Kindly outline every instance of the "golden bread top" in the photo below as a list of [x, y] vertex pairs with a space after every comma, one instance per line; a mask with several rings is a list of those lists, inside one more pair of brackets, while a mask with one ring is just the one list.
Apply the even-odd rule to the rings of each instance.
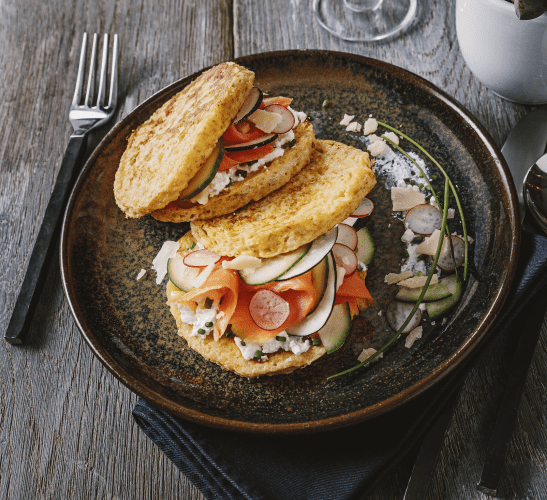
[[152, 212], [152, 216], [159, 220], [167, 222], [181, 222], [199, 219], [208, 219], [233, 212], [251, 202], [259, 200], [284, 185], [295, 175], [303, 169], [308, 162], [313, 152], [315, 137], [312, 125], [308, 122], [300, 123], [294, 130], [296, 142], [295, 146], [285, 151], [285, 153], [268, 164], [251, 173], [243, 180], [232, 184], [216, 196], [211, 197], [205, 205], [199, 205], [189, 208], [182, 208], [175, 206], [171, 206]]
[[128, 217], [139, 217], [164, 207], [170, 202], [175, 200], [211, 154], [219, 139], [228, 127], [241, 106], [254, 81], [254, 73], [232, 62], [217, 65], [205, 72], [161, 107], [144, 123], [137, 128], [131, 135], [115, 176], [114, 191], [116, 202]]
[[236, 256], [244, 254], [264, 258], [288, 252], [310, 242], [350, 216], [376, 183], [368, 153], [334, 141], [317, 140], [315, 150], [309, 164], [281, 188], [260, 201], [248, 205], [234, 213], [208, 220], [192, 221], [191, 227], [194, 237], [208, 249], [224, 256]]

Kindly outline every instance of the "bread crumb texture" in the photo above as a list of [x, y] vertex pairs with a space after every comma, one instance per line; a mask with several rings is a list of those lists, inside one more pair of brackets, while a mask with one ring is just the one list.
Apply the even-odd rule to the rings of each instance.
[[210, 198], [206, 204], [188, 208], [183, 208], [172, 206], [156, 211], [151, 214], [156, 219], [167, 222], [182, 222], [200, 219], [208, 219], [233, 212], [247, 204], [259, 200], [284, 185], [306, 166], [311, 156], [314, 148], [315, 136], [312, 125], [308, 122], [300, 123], [294, 130], [296, 142], [295, 146], [289, 149], [280, 157], [274, 160], [266, 166], [249, 174], [244, 180], [231, 184], [219, 194]]
[[259, 201], [248, 205], [234, 213], [208, 220], [193, 221], [191, 227], [194, 237], [208, 249], [224, 256], [250, 255], [265, 258], [288, 252], [312, 241], [349, 216], [376, 184], [368, 153], [334, 141], [317, 140], [315, 150], [308, 165], [281, 188]]
[[114, 191], [116, 202], [128, 217], [140, 217], [165, 206], [175, 200], [211, 154], [218, 141], [240, 108], [254, 81], [254, 73], [232, 62], [217, 65], [205, 72], [161, 107], [144, 123], [137, 128], [131, 135], [115, 176]]

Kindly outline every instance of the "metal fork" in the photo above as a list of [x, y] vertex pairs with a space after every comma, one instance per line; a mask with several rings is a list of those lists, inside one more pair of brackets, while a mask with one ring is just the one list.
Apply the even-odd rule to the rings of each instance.
[[115, 113], [117, 92], [118, 38], [115, 34], [111, 56], [111, 78], [108, 102], [105, 106], [105, 98], [107, 74], [108, 44], [108, 35], [104, 35], [98, 94], [96, 104], [92, 105], [95, 86], [95, 68], [97, 56], [98, 36], [94, 33], [92, 47], [91, 60], [88, 75], [88, 83], [84, 102], [81, 104], [87, 46], [87, 32], [83, 37], [74, 97], [69, 112], [69, 119], [74, 129], [67, 146], [51, 197], [48, 204], [41, 227], [32, 252], [27, 270], [4, 338], [11, 344], [23, 344], [29, 330], [40, 295], [44, 285], [55, 246], [52, 242], [57, 240], [60, 233], [62, 222], [62, 214], [72, 187], [80, 169], [75, 167], [79, 164], [87, 142], [87, 135], [93, 129], [107, 122]]

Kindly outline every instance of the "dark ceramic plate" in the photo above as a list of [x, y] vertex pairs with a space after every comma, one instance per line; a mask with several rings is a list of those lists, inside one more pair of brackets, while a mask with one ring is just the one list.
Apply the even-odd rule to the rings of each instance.
[[[309, 112], [318, 137], [332, 139], [363, 148], [363, 143], [338, 124], [344, 113], [353, 114], [362, 122], [369, 114], [397, 126], [424, 146], [445, 166], [459, 190], [473, 242], [471, 258], [473, 274], [467, 282], [463, 298], [444, 323], [426, 324], [424, 337], [408, 350], [400, 340], [381, 361], [327, 386], [326, 377], [354, 364], [364, 346], [380, 347], [392, 334], [380, 313], [396, 291], [383, 283], [384, 274], [398, 271], [404, 251], [400, 238], [403, 231], [402, 222], [391, 215], [389, 195], [382, 172], [377, 173], [378, 183], [370, 195], [377, 207], [366, 223], [376, 241], [376, 253], [366, 282], [377, 302], [354, 322], [353, 331], [342, 349], [293, 374], [249, 380], [223, 370], [184, 347], [186, 343], [176, 335], [175, 322], [165, 304], [165, 284], [157, 286], [150, 264], [165, 240], [176, 240], [187, 230], [187, 226], [159, 222], [149, 217], [127, 220], [115, 204], [112, 187], [115, 173], [129, 133], [170, 97], [198, 75], [192, 75], [165, 88], [139, 106], [113, 128], [91, 156], [73, 192], [64, 222], [61, 257], [64, 286], [76, 321], [90, 347], [108, 369], [134, 392], [176, 416], [211, 426], [254, 432], [301, 432], [331, 429], [374, 417], [395, 408], [435, 384], [460, 363], [479, 342], [499, 312], [513, 278], [517, 257], [519, 234], [516, 217], [516, 197], [503, 158], [483, 128], [461, 106], [425, 80], [389, 64], [354, 55], [316, 51], [294, 51], [247, 56], [237, 61], [256, 72], [256, 84], [264, 90], [294, 97], [293, 108]], [[145, 278], [135, 281], [140, 268], [149, 270]], [[321, 108], [325, 98], [331, 101], [331, 107]]]

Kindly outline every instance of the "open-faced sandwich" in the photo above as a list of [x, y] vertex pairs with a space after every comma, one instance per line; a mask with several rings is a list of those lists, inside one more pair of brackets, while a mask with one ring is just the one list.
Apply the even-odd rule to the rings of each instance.
[[192, 222], [190, 231], [180, 239], [167, 265], [170, 280], [167, 287], [168, 304], [177, 324], [178, 332], [193, 350], [224, 368], [246, 377], [287, 373], [306, 366], [325, 354], [334, 351], [343, 344], [350, 330], [352, 317], [372, 300], [364, 282], [366, 274], [359, 262], [364, 260], [356, 232], [342, 222], [354, 213], [376, 182], [367, 153], [336, 142], [319, 140], [309, 164], [274, 193], [233, 213], [212, 219]]
[[292, 99], [278, 96], [267, 96], [258, 87], [253, 87], [254, 73], [234, 63], [228, 62], [211, 68], [160, 107], [150, 118], [132, 133], [115, 176], [114, 191], [116, 202], [128, 217], [134, 218], [149, 214], [162, 221], [179, 222], [210, 218], [232, 212], [248, 203], [258, 200], [281, 187], [307, 164], [313, 151], [315, 138], [311, 124], [305, 121], [305, 114], [293, 111], [290, 106]]

